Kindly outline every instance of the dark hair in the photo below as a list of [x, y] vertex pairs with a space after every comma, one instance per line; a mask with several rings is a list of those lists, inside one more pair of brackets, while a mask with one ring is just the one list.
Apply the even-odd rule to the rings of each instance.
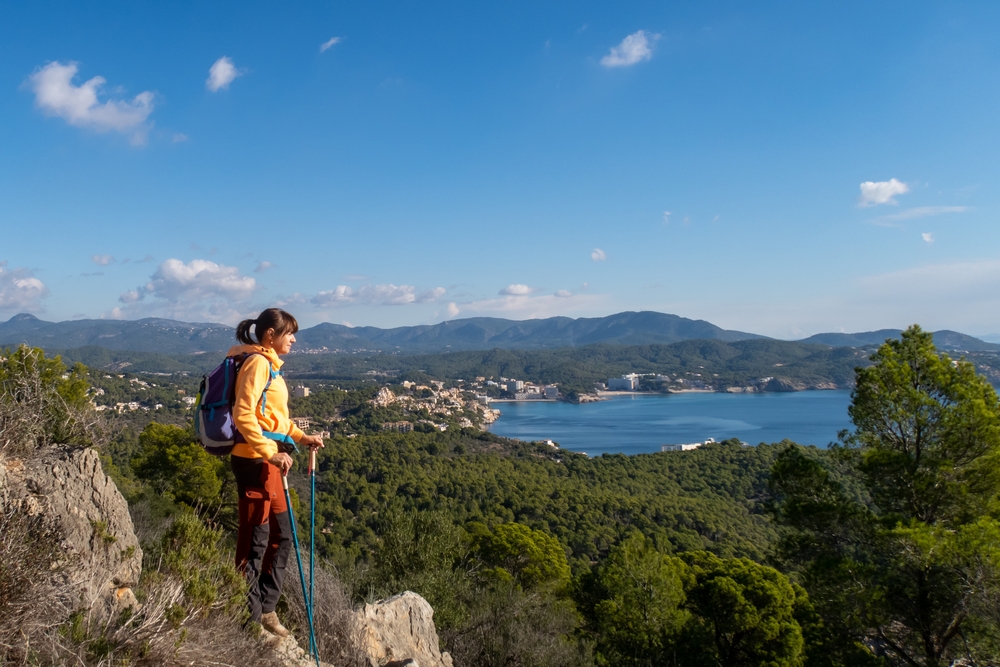
[[[256, 319], [252, 320], [248, 319], [240, 322], [236, 329], [236, 338], [242, 343], [250, 345], [263, 343], [264, 332], [273, 328], [276, 336], [298, 332], [299, 328], [297, 321], [290, 313], [278, 308], [269, 308], [260, 313]], [[256, 342], [251, 336], [249, 331], [253, 326]]]

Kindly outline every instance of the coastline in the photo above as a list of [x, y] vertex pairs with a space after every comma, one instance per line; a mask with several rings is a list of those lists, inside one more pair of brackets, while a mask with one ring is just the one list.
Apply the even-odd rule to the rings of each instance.
[[834, 386], [817, 386], [769, 391], [754, 387], [747, 387], [730, 387], [723, 389], [672, 389], [665, 391], [620, 391], [598, 390], [593, 393], [579, 395], [577, 400], [568, 400], [564, 397], [553, 399], [524, 399], [504, 398], [490, 399], [490, 404], [497, 403], [554, 403], [563, 402], [575, 405], [600, 402], [616, 397], [639, 396], [664, 396], [684, 394], [745, 394], [752, 393], [757, 394], [790, 393], [839, 390], [841, 388]]

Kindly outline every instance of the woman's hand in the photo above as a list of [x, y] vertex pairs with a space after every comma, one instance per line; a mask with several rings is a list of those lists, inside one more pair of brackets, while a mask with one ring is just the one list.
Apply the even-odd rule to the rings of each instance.
[[278, 467], [282, 475], [285, 475], [292, 466], [293, 461], [290, 455], [286, 453], [280, 452], [270, 458], [269, 461], [272, 465]]
[[322, 437], [319, 435], [305, 435], [297, 444], [309, 447], [312, 450], [325, 447]]

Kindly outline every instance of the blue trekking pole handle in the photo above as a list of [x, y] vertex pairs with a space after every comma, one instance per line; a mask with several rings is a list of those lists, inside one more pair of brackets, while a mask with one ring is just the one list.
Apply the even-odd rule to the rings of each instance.
[[[297, 534], [294, 515], [289, 490], [288, 483], [286, 475], [282, 474], [282, 482], [289, 514], [293, 540], [305, 604], [310, 636], [310, 646], [316, 645], [313, 623], [311, 604], [310, 600], [306, 596], [308, 595]], [[317, 650], [312, 653], [318, 667], [320, 667], [320, 663]]]
[[[315, 489], [316, 483], [315, 479], [316, 465], [316, 450], [310, 447], [309, 470], [309, 474], [311, 482], [310, 505], [310, 551], [309, 574], [309, 600], [310, 616], [314, 608], [314, 571], [315, 549]], [[312, 650], [318, 656], [318, 646], [313, 645]]]

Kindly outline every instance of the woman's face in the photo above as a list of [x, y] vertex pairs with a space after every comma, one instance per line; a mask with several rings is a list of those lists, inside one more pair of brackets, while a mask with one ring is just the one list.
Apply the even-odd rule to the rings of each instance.
[[270, 347], [279, 355], [284, 355], [289, 353], [292, 346], [296, 341], [294, 334], [290, 332], [276, 336], [273, 329], [269, 329], [266, 334], [263, 345], [266, 347]]

